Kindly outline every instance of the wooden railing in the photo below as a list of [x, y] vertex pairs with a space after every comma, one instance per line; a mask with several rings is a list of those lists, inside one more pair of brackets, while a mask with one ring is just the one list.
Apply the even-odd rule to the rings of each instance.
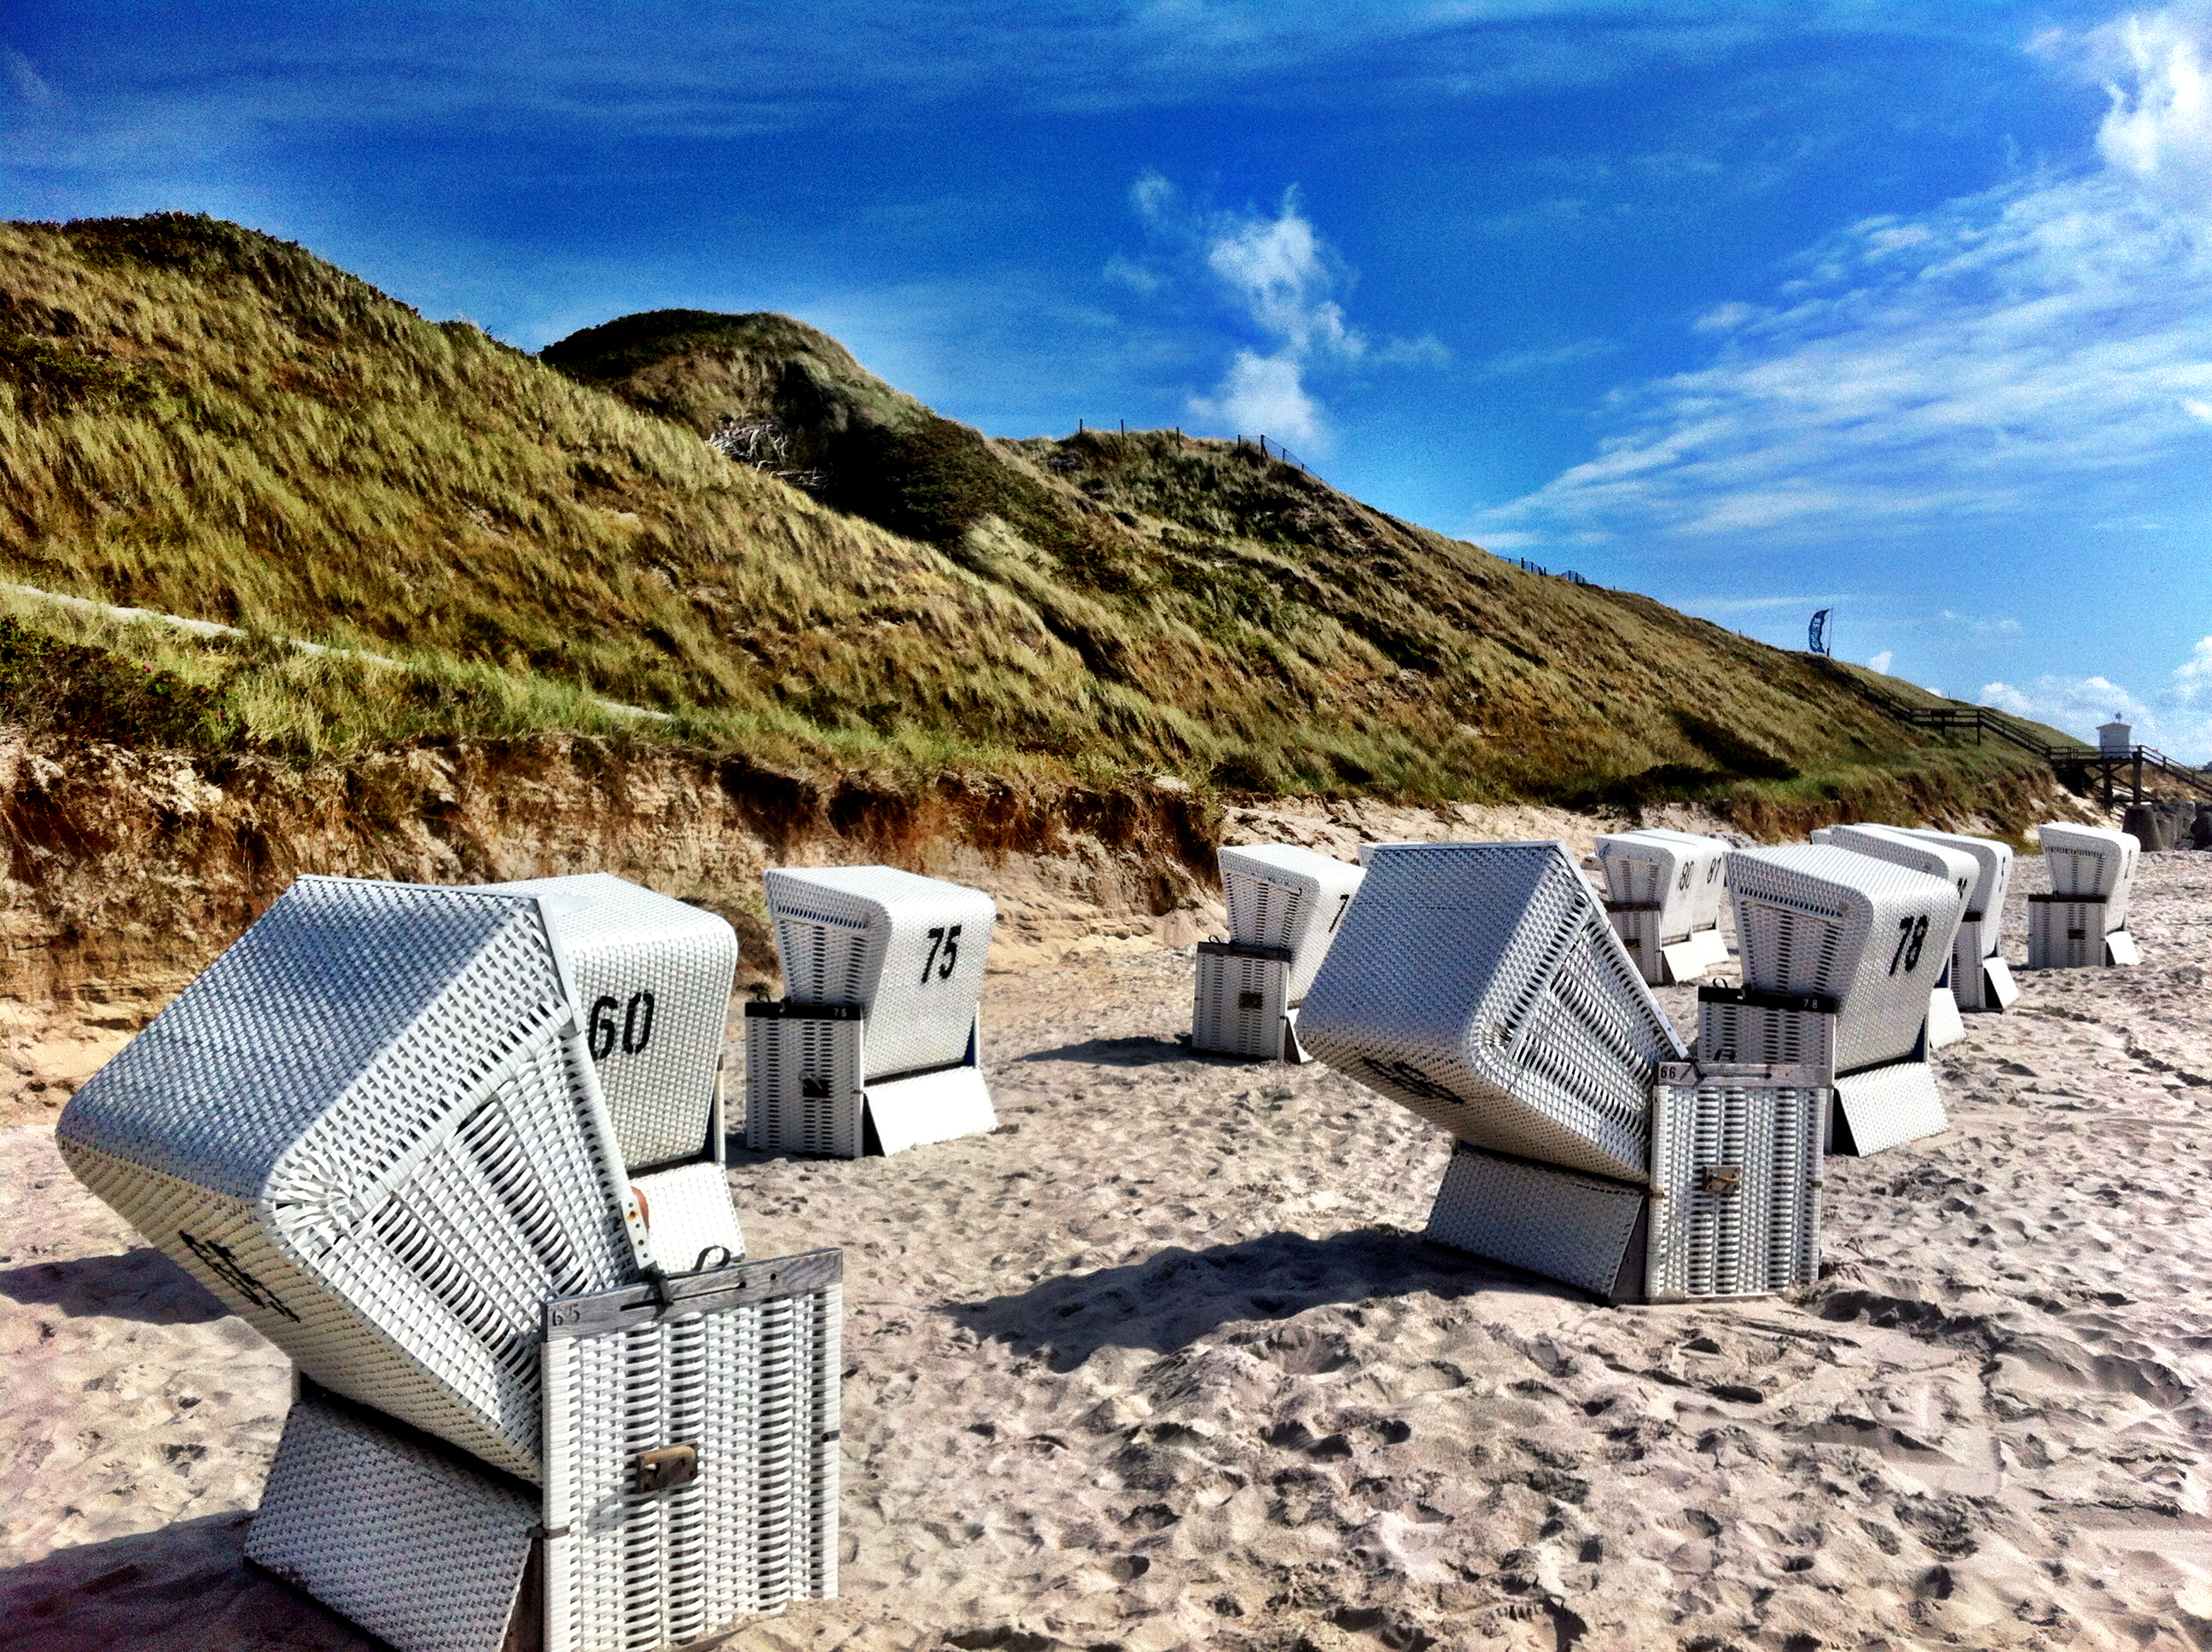
[[2125, 785], [2136, 802], [2143, 800], [2143, 780], [2149, 774], [2160, 774], [2199, 794], [2212, 798], [2212, 774], [2182, 762], [2154, 748], [2140, 744], [2110, 751], [2082, 742], [2053, 743], [2036, 734], [2009, 714], [1989, 707], [1967, 707], [1955, 702], [1937, 708], [1917, 705], [1855, 675], [1838, 672], [1894, 720], [1937, 733], [1972, 734], [1978, 744], [1990, 735], [2030, 752], [2050, 763], [2063, 780], [2084, 785], [2093, 778], [2101, 780], [2108, 803], [2119, 786]]

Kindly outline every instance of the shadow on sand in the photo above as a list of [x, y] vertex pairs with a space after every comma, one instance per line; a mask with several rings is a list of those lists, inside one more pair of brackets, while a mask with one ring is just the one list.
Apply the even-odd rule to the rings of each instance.
[[150, 1652], [234, 1652], [234, 1649], [283, 1648], [287, 1652], [367, 1652], [374, 1644], [333, 1616], [246, 1567], [241, 1557], [249, 1515], [236, 1511], [179, 1521], [158, 1530], [69, 1548], [0, 1574], [0, 1647], [6, 1652], [81, 1652], [90, 1648], [149, 1649]]
[[1053, 1370], [1071, 1371], [1103, 1346], [1135, 1348], [1165, 1353], [1187, 1346], [1226, 1322], [1286, 1319], [1312, 1308], [1425, 1292], [1449, 1300], [1480, 1291], [1555, 1296], [1568, 1288], [1426, 1242], [1418, 1236], [1391, 1230], [1364, 1228], [1317, 1240], [1285, 1231], [1199, 1251], [1171, 1247], [1141, 1263], [1044, 1279], [1024, 1292], [948, 1305], [945, 1310], [983, 1339], [1007, 1337], [1018, 1351], [1046, 1352]]
[[[1014, 1058], [1017, 1063], [1066, 1061], [1124, 1067], [1137, 1067], [1191, 1060], [1211, 1064], [1217, 1059], [1202, 1054], [1194, 1055], [1187, 1042], [1147, 1036], [1094, 1039], [1030, 1053]], [[1249, 1066], [1245, 1057], [1218, 1057], [1222, 1062]]]
[[143, 1246], [121, 1254], [40, 1263], [0, 1271], [0, 1295], [21, 1304], [52, 1307], [69, 1317], [108, 1316], [159, 1325], [198, 1324], [223, 1318], [231, 1311], [163, 1253]]

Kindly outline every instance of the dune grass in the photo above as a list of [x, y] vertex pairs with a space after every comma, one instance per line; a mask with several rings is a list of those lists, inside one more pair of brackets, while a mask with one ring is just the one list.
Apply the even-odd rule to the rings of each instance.
[[[784, 318], [665, 313], [611, 325], [528, 358], [465, 324], [434, 324], [299, 248], [204, 217], [0, 226], [0, 576], [35, 587], [399, 658], [398, 671], [259, 641], [204, 644], [134, 626], [85, 635], [34, 604], [15, 619], [192, 689], [199, 742], [321, 757], [395, 739], [565, 730], [819, 766], [958, 767], [1092, 777], [1164, 771], [1227, 790], [1638, 802], [1958, 768], [1832, 671], [1633, 596], [1540, 576], [1363, 506], [1250, 446], [1155, 432], [998, 442], [945, 420], [869, 375], [835, 342]], [[779, 419], [821, 471], [809, 492], [723, 456], [701, 437], [729, 418]], [[658, 723], [607, 713], [598, 697], [667, 713]]]

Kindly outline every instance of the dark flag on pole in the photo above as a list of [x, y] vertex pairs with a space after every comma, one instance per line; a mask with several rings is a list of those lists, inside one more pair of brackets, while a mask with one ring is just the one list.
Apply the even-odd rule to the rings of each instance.
[[1829, 622], [1832, 610], [1824, 608], [1813, 614], [1808, 629], [1808, 648], [1811, 653], [1820, 655], [1832, 655]]

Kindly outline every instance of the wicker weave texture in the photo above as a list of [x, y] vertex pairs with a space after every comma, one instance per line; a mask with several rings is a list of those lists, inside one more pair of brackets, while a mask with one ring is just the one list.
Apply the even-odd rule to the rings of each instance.
[[1656, 920], [1662, 944], [1717, 925], [1725, 888], [1723, 868], [1731, 846], [1718, 838], [1652, 829], [1597, 836], [1595, 849], [1607, 883], [1607, 901], [1613, 903], [1657, 904]]
[[644, 1215], [657, 1263], [670, 1272], [690, 1271], [743, 1259], [744, 1243], [723, 1165], [712, 1162], [696, 1162], [638, 1177], [633, 1186]]
[[1959, 894], [1961, 914], [1973, 908], [1972, 896], [1982, 878], [1982, 869], [1973, 854], [1923, 834], [1881, 825], [1850, 824], [1832, 829], [1829, 847], [1844, 848], [1952, 883]]
[[539, 1500], [520, 1488], [425, 1448], [349, 1407], [309, 1394], [293, 1406], [246, 1544], [245, 1555], [402, 1652], [501, 1652], [540, 1516]]
[[2106, 908], [2097, 903], [2057, 900], [2033, 902], [2029, 907], [2029, 928], [2027, 967], [2033, 969], [2101, 968], [2109, 961], [2108, 947], [2114, 937], [2125, 932], [2106, 930]]
[[[836, 1594], [841, 1291], [835, 1285], [807, 1294], [544, 1343], [547, 1435], [552, 1454], [546, 1490], [547, 1652], [652, 1652], [800, 1600]], [[668, 1491], [638, 1492], [635, 1464], [639, 1454], [679, 1443], [696, 1447], [697, 1478]]]
[[[1834, 1053], [1837, 1067], [1844, 1071], [1903, 1058], [1917, 1048], [1926, 1017], [1929, 993], [1947, 967], [1961, 904], [1953, 884], [1877, 857], [1836, 847], [1808, 846], [1734, 852], [1727, 872], [1737, 920], [1744, 986], [1758, 991], [1812, 994], [1838, 1002], [1841, 1012]], [[1744, 1054], [1745, 1060], [1784, 1059]]]
[[799, 1002], [861, 1005], [870, 1019], [865, 1078], [872, 1079], [962, 1061], [975, 1015], [996, 908], [984, 892], [884, 866], [768, 871], [765, 884], [788, 997]]
[[1994, 839], [1914, 828], [1914, 834], [1967, 855], [1975, 862], [1976, 879], [1966, 897], [1966, 922], [1975, 922], [1985, 949], [1979, 956], [1995, 956], [1999, 950], [2001, 921], [2010, 890], [2015, 856], [2011, 846]]
[[787, 1015], [772, 1017], [747, 1016], [745, 1022], [747, 1061], [744, 1140], [748, 1150], [859, 1157], [863, 1145], [861, 1126], [863, 1021]]
[[1838, 1078], [1835, 1084], [1836, 1109], [1848, 1124], [1854, 1153], [1862, 1157], [1945, 1130], [1949, 1125], [1932, 1070], [1925, 1062], [1905, 1061]]
[[1233, 941], [1290, 949], [1285, 1008], [1302, 1004], [1364, 875], [1361, 868], [1312, 850], [1291, 845], [1255, 845], [1221, 847], [1218, 857]]
[[1807, 1067], [1722, 1066], [1702, 1069], [1684, 1066], [1666, 1068], [1655, 1091], [1651, 1218], [1646, 1257], [1646, 1292], [1652, 1302], [1771, 1295], [1817, 1278], [1823, 1134], [1832, 1094]]
[[1297, 1033], [1312, 1054], [1478, 1147], [1634, 1181], [1647, 1173], [1649, 1087], [1659, 1061], [1680, 1059], [1680, 1045], [1564, 845], [1555, 842], [1382, 847], [1301, 1011]]
[[1193, 1051], [1265, 1060], [1279, 1060], [1283, 1052], [1290, 966], [1284, 961], [1206, 951], [1197, 956], [1192, 1041]]
[[2139, 841], [2130, 834], [2112, 829], [2050, 822], [2036, 829], [2053, 895], [2085, 895], [2104, 896], [2103, 926], [2106, 932], [2125, 928], [2130, 894], [2140, 851]]
[[1613, 1300], [1645, 1199], [1643, 1188], [1482, 1152], [1462, 1143], [1449, 1160], [1429, 1219], [1425, 1236], [1433, 1242], [1566, 1283], [1600, 1297]]
[[1837, 1016], [1831, 1014], [1741, 1003], [1700, 1001], [1697, 1060], [1702, 1065], [1759, 1065], [1809, 1068], [1825, 1083], [1832, 1081], [1836, 1070]]
[[604, 1106], [534, 899], [353, 880], [302, 878], [76, 1097], [57, 1128], [63, 1155], [88, 1187], [329, 1388], [401, 1418], [513, 1473], [536, 1476], [539, 1421], [533, 1343], [542, 1300], [634, 1280], [645, 1257]]
[[716, 915], [609, 874], [588, 874], [487, 886], [491, 891], [536, 896], [567, 962], [592, 1057], [626, 1165], [638, 1169], [698, 1154], [706, 1144], [738, 949], [734, 930]]

